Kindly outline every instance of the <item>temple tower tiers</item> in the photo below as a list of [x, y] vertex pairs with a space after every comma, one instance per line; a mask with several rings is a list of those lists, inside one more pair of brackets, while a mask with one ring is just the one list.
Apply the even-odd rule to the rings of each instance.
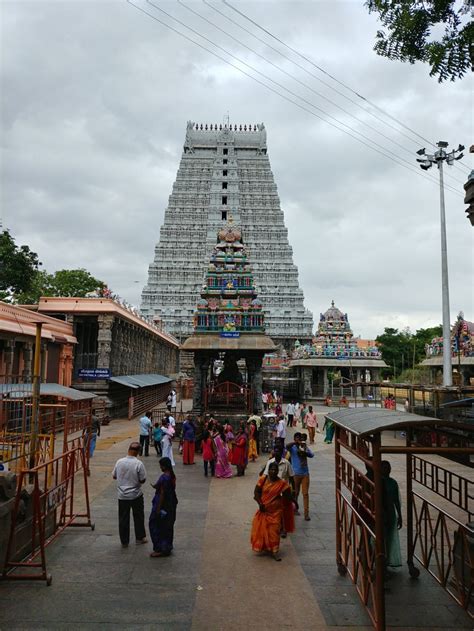
[[169, 332], [182, 340], [193, 333], [193, 316], [211, 253], [215, 245], [215, 235], [231, 217], [242, 230], [251, 257], [255, 283], [265, 314], [266, 331], [276, 342], [292, 348], [295, 340], [308, 341], [312, 338], [312, 313], [305, 309], [303, 293], [299, 286], [297, 268], [293, 262], [292, 252], [276, 186], [267, 153], [265, 125], [199, 125], [189, 121], [181, 161], [160, 232], [160, 240], [155, 249], [155, 257], [149, 268], [148, 284], [143, 288], [141, 310], [143, 315], [161, 319]]

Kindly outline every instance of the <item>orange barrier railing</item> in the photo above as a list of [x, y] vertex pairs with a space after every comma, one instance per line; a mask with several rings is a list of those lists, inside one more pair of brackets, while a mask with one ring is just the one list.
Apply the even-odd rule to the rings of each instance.
[[[83, 445], [71, 448], [63, 454], [30, 469], [21, 470], [11, 520], [11, 525], [2, 579], [14, 580], [45, 580], [49, 586], [53, 578], [47, 571], [45, 548], [64, 530], [69, 527], [88, 527], [94, 530], [94, 525], [91, 520], [87, 478], [87, 461]], [[24, 560], [17, 560], [17, 541], [19, 526], [24, 528], [25, 520], [20, 514], [20, 505], [24, 482], [33, 485], [32, 500], [33, 511], [31, 525], [30, 551]], [[85, 508], [83, 512], [77, 512], [75, 505], [75, 484], [77, 474], [82, 474]], [[21, 569], [22, 573], [15, 573], [15, 569]], [[29, 574], [28, 569], [32, 570]]]

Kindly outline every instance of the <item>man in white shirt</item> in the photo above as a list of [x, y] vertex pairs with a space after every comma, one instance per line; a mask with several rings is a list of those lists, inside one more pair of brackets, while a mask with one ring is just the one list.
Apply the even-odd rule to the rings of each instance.
[[284, 445], [284, 444], [286, 436], [286, 428], [284, 416], [280, 416], [279, 419], [278, 423], [276, 427], [276, 437], [275, 444], [280, 444], [283, 449]]
[[290, 461], [283, 457], [283, 453], [281, 447], [276, 447], [274, 450], [274, 457], [269, 459], [267, 463], [263, 472], [263, 475], [268, 475], [268, 470], [271, 463], [276, 462], [279, 468], [279, 477], [289, 483], [290, 483], [293, 488], [293, 478], [294, 474], [292, 466]]
[[152, 429], [152, 421], [151, 423], [152, 413], [147, 411], [144, 416], [139, 419], [139, 424], [140, 432], [139, 430], [140, 450], [140, 456], [144, 455], [143, 454], [143, 449], [145, 452], [144, 456], [149, 456], [149, 449], [150, 437]]
[[132, 442], [129, 447], [127, 456], [118, 460], [113, 470], [112, 476], [117, 482], [117, 490], [119, 509], [119, 535], [123, 547], [127, 547], [129, 543], [130, 533], [130, 510], [132, 510], [133, 516], [135, 536], [137, 544], [147, 543], [144, 519], [144, 502], [142, 486], [146, 480], [146, 471], [144, 465], [137, 457], [140, 450], [140, 444], [137, 442]]
[[287, 414], [287, 425], [288, 427], [292, 427], [294, 418], [295, 410], [295, 405], [293, 402], [289, 402], [291, 403], [288, 403], [286, 412]]
[[170, 414], [165, 414], [164, 418], [167, 419], [168, 423], [175, 429], [176, 425], [176, 422], [174, 417]]

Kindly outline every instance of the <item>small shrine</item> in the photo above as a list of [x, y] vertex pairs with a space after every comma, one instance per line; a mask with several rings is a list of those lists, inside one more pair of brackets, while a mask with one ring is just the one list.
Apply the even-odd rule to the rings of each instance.
[[[455, 385], [474, 385], [474, 323], [465, 319], [463, 312], [459, 312], [456, 321], [451, 329], [450, 349], [452, 360], [452, 364], [454, 372], [453, 377], [453, 381]], [[430, 367], [432, 381], [437, 384], [442, 382], [443, 348], [444, 348], [443, 337], [434, 337], [429, 344], [425, 346], [426, 359], [422, 362], [422, 366]]]
[[217, 243], [210, 258], [193, 322], [194, 332], [182, 345], [182, 350], [194, 352], [194, 378], [193, 411], [198, 414], [207, 411], [241, 414], [260, 412], [262, 405], [262, 364], [263, 356], [276, 350], [274, 343], [265, 333], [264, 315], [261, 302], [258, 298], [249, 261], [248, 251], [243, 242], [241, 230], [230, 220], [218, 233]]
[[[301, 344], [296, 341], [290, 364], [292, 374], [300, 379], [300, 398], [321, 397], [343, 394], [344, 383], [371, 383], [380, 381], [381, 369], [387, 367], [374, 341], [355, 337], [349, 323], [348, 315], [336, 307], [333, 299], [330, 307], [325, 313], [321, 313], [318, 328], [311, 344]], [[361, 385], [357, 387], [358, 394], [370, 394], [370, 387], [365, 388]]]

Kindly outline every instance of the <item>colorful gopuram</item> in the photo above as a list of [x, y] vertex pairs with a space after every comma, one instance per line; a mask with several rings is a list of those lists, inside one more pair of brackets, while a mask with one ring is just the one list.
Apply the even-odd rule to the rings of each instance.
[[292, 374], [300, 379], [300, 397], [307, 398], [312, 396], [321, 397], [334, 392], [334, 382], [339, 389], [346, 382], [370, 383], [380, 381], [380, 369], [387, 367], [374, 341], [360, 339], [355, 337], [351, 329], [347, 314], [338, 309], [333, 300], [331, 306], [325, 313], [321, 313], [317, 331], [311, 344], [301, 344], [297, 340], [290, 364]]
[[374, 342], [365, 343], [365, 341], [355, 338], [350, 326], [347, 313], [344, 313], [336, 307], [333, 300], [331, 306], [325, 313], [321, 313], [317, 332], [311, 345], [301, 345], [297, 340], [293, 354], [293, 358], [320, 357], [359, 358], [367, 357], [381, 358], [381, 354]]
[[248, 252], [242, 242], [241, 231], [231, 221], [219, 231], [218, 236], [219, 240], [211, 256], [196, 313], [194, 317], [194, 331], [203, 333], [226, 332], [226, 333], [243, 332], [252, 333], [265, 331], [264, 314], [262, 310], [262, 303], [257, 297], [252, 273], [248, 260]]
[[266, 331], [276, 343], [290, 351], [297, 339], [305, 343], [312, 339], [313, 315], [306, 309], [291, 246], [267, 148], [267, 133], [264, 124], [197, 124], [189, 120], [179, 168], [164, 215], [164, 221], [149, 270], [147, 285], [142, 290], [141, 314], [164, 323], [167, 330], [182, 342], [193, 333], [193, 314], [200, 292], [203, 276], [215, 243], [216, 234], [224, 227], [231, 215], [242, 230], [252, 256], [253, 273], [261, 302], [261, 311], [265, 313]]
[[241, 229], [230, 220], [218, 232], [217, 241], [210, 258], [194, 317], [194, 332], [181, 346], [181, 350], [194, 353], [194, 378], [193, 411], [198, 412], [209, 410], [218, 411], [220, 407], [231, 413], [244, 414], [254, 411], [260, 412], [262, 404], [262, 362], [264, 354], [273, 352], [277, 349], [270, 337], [265, 334], [265, 324], [262, 303], [258, 298], [248, 257], [248, 252], [243, 242]]

